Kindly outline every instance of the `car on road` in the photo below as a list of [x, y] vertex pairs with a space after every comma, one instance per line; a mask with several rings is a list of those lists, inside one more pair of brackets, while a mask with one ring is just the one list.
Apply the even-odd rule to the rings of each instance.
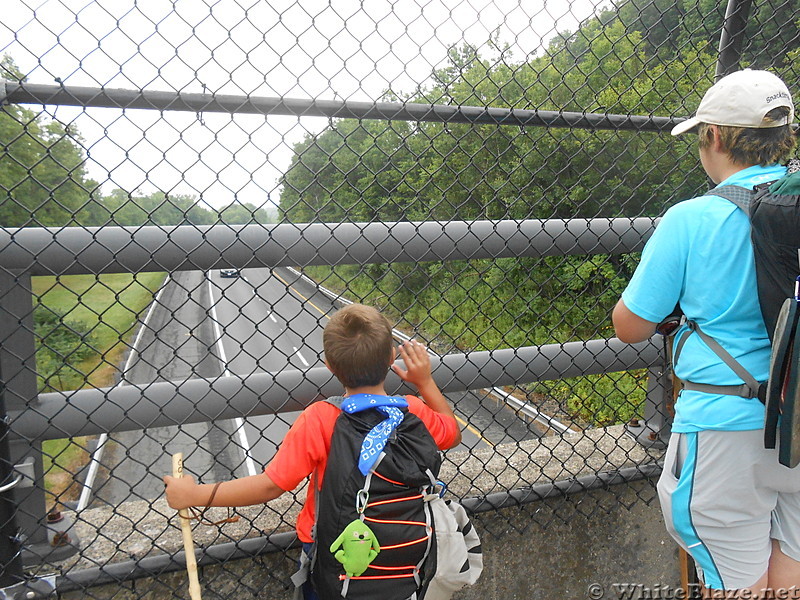
[[239, 270], [237, 269], [221, 269], [219, 273], [220, 277], [238, 277], [239, 275]]

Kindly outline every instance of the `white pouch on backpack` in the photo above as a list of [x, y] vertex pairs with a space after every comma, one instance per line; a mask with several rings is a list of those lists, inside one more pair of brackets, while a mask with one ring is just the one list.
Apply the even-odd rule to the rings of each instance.
[[437, 548], [435, 573], [424, 594], [424, 600], [449, 600], [454, 592], [477, 581], [482, 571], [483, 564], [480, 540], [464, 508], [455, 501], [445, 501], [437, 494], [431, 494], [425, 498], [430, 504], [434, 519]]

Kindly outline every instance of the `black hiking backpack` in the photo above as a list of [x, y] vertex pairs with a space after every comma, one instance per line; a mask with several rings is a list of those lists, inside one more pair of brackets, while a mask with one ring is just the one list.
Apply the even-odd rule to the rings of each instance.
[[[793, 170], [780, 180], [758, 186], [754, 191], [737, 186], [723, 186], [708, 193], [730, 200], [749, 215], [751, 226], [751, 236], [754, 254], [759, 301], [767, 332], [772, 342], [780, 310], [786, 299], [795, 296], [796, 279], [800, 273], [800, 172]], [[780, 193], [780, 188], [789, 183], [799, 186], [794, 193]], [[800, 169], [800, 162], [791, 165], [793, 169]]]
[[[435, 568], [435, 539], [431, 509], [424, 496], [433, 492], [441, 463], [441, 454], [422, 420], [404, 408], [404, 418], [391, 435], [377, 463], [365, 477], [358, 467], [359, 452], [366, 434], [386, 417], [373, 408], [350, 414], [343, 411], [336, 421], [322, 487], [317, 493], [315, 541], [311, 567], [311, 580], [320, 600], [337, 600], [343, 598], [355, 600], [414, 600], [420, 597]], [[369, 525], [380, 545], [380, 552], [364, 573], [356, 577], [346, 577], [343, 567], [330, 551], [331, 545], [349, 524], [359, 518]], [[325, 399], [341, 409], [342, 397]]]
[[739, 386], [722, 386], [683, 381], [683, 387], [690, 390], [760, 399], [766, 405], [765, 448], [775, 448], [778, 422], [781, 421], [781, 446], [779, 457], [781, 464], [793, 467], [800, 462], [800, 430], [793, 441], [792, 430], [800, 424], [800, 330], [798, 326], [798, 282], [800, 274], [800, 161], [791, 160], [786, 176], [776, 181], [762, 184], [753, 189], [732, 185], [715, 188], [706, 194], [725, 198], [745, 212], [750, 220], [759, 302], [764, 321], [772, 346], [769, 381], [759, 382], [715, 340], [702, 331], [694, 321], [687, 321], [689, 328], [676, 343], [674, 358], [676, 365], [683, 345], [690, 334], [695, 331], [713, 352], [746, 383]]

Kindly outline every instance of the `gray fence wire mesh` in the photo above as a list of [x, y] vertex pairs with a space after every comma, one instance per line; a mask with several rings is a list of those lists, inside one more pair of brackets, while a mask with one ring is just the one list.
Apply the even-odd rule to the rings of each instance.
[[[511, 1], [345, 2], [73, 2], [6, 0], [0, 25], [0, 376], [5, 429], [0, 446], [5, 508], [0, 518], [0, 588], [17, 584], [23, 571], [36, 597], [57, 589], [97, 597], [96, 585], [113, 581], [133, 597], [181, 597], [160, 579], [137, 591], [135, 580], [184, 568], [175, 517], [161, 496], [172, 453], [184, 452], [186, 471], [207, 482], [260, 472], [303, 407], [340, 389], [322, 364], [321, 330], [334, 310], [352, 301], [374, 305], [391, 317], [398, 342], [413, 336], [429, 344], [437, 381], [455, 408], [464, 438], [446, 457], [441, 478], [491, 535], [482, 513], [513, 506], [527, 517], [508, 516], [507, 527], [553, 518], [602, 517], [610, 507], [574, 499], [575, 492], [654, 476], [669, 429], [671, 388], [660, 340], [629, 347], [614, 339], [608, 315], [636, 264], [637, 254], [664, 208], [707, 188], [692, 140], [670, 138], [668, 130], [694, 109], [714, 77], [744, 65], [770, 69], [796, 82], [800, 1], [624, 0], [520, 3]], [[239, 523], [197, 530], [200, 565], [226, 565], [236, 557], [255, 556], [283, 587], [285, 566], [296, 560], [294, 521], [305, 492], [301, 488], [265, 506], [242, 509]], [[262, 582], [239, 575], [238, 592], [207, 579], [205, 587], [218, 597], [260, 593]], [[542, 498], [559, 499], [546, 518], [535, 507]], [[638, 492], [642, 503], [654, 500], [652, 485]], [[392, 375], [389, 388], [404, 389]]]

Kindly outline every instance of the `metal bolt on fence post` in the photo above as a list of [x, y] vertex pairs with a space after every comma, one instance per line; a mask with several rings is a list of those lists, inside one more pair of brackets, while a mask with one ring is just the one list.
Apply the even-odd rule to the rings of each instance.
[[68, 532], [65, 531], [61, 532], [56, 532], [53, 536], [51, 542], [50, 541], [52, 547], [66, 546], [70, 544], [70, 538]]

